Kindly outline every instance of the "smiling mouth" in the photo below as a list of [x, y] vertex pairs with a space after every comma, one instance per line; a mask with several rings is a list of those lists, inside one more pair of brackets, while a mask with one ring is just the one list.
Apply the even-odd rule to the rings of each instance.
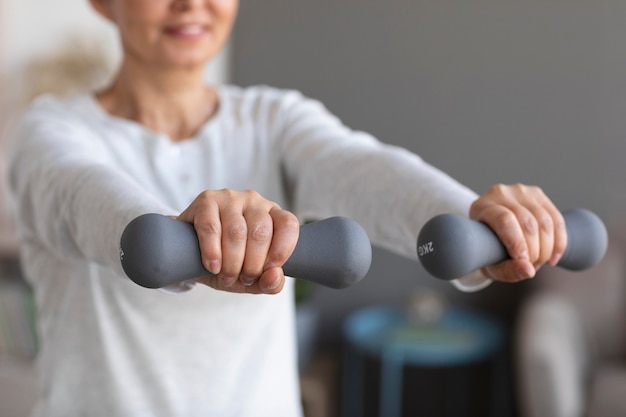
[[208, 30], [208, 26], [201, 24], [188, 24], [184, 25], [180, 25], [167, 27], [165, 31], [167, 34], [175, 36], [191, 38], [195, 38], [204, 35]]

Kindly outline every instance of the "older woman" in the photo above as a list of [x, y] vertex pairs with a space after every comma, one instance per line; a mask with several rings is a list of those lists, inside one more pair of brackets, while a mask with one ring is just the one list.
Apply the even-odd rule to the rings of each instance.
[[[455, 211], [491, 225], [507, 246], [511, 260], [455, 282], [460, 289], [481, 289], [493, 279], [512, 282], [531, 277], [543, 263], [556, 264], [567, 243], [562, 216], [538, 187], [496, 185], [481, 197], [412, 154], [345, 127], [319, 103], [294, 92], [265, 87], [209, 86], [203, 80], [204, 65], [224, 46], [235, 20], [238, 6], [237, 0], [90, 0], [96, 10], [119, 27], [124, 59], [111, 85], [104, 90], [63, 100], [49, 96], [38, 99], [24, 116], [17, 133], [11, 162], [11, 183], [18, 202], [24, 271], [37, 292], [41, 345], [38, 365], [42, 384], [35, 416], [296, 416], [301, 415], [295, 352], [292, 281], [286, 280], [281, 267], [297, 242], [299, 221], [337, 215], [350, 216], [363, 225], [375, 245], [415, 258], [415, 239], [423, 223], [437, 213]], [[194, 225], [199, 238], [204, 266], [215, 274], [160, 291], [141, 288], [125, 277], [117, 251], [122, 231], [130, 220], [149, 211], [169, 215]], [[271, 296], [251, 296], [237, 293], [275, 294]]]

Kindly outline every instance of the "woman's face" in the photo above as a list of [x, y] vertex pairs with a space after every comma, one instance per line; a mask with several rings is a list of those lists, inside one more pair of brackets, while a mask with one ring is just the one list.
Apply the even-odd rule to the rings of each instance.
[[227, 41], [236, 17], [238, 6], [238, 0], [89, 0], [98, 12], [115, 23], [119, 30], [125, 57], [153, 67], [190, 68], [204, 64], [218, 53]]

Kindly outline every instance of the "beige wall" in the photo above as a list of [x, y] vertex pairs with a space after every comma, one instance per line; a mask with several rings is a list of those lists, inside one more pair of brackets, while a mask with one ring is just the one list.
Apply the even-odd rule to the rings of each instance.
[[[479, 192], [497, 182], [525, 182], [542, 186], [561, 208], [587, 207], [609, 220], [616, 218], [626, 222], [626, 163], [626, 2], [619, 0], [321, 0], [311, 1], [267, 0], [242, 2], [232, 59], [234, 81], [245, 85], [261, 83], [296, 89], [321, 100], [349, 126], [373, 133], [382, 140], [409, 148]], [[512, 312], [526, 285], [495, 285], [475, 295], [464, 295], [431, 278], [414, 262], [376, 250], [371, 272], [360, 285], [342, 291], [320, 290], [317, 294], [329, 327], [338, 327], [339, 317], [352, 308], [373, 303], [400, 302], [419, 286], [436, 286], [460, 302], [487, 305], [492, 310]]]

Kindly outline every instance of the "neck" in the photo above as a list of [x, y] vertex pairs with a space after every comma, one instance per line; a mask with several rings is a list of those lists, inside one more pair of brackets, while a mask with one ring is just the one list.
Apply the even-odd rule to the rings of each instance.
[[215, 91], [204, 84], [204, 68], [178, 69], [154, 69], [147, 71], [124, 62], [110, 87], [97, 95], [98, 100], [105, 110], [113, 115], [135, 121], [154, 131], [166, 134], [172, 141], [179, 141], [193, 136], [214, 114], [218, 105]]

